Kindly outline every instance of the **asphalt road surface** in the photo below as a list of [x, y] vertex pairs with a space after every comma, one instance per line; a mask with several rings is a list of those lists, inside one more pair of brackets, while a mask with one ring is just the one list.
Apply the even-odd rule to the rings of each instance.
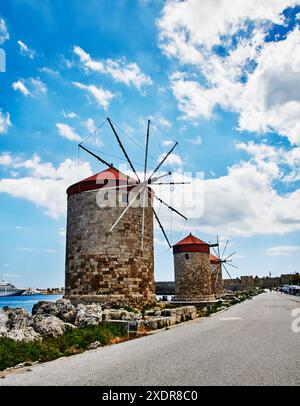
[[292, 332], [292, 310], [300, 307], [300, 299], [274, 292], [265, 293], [205, 319], [196, 320], [138, 339], [86, 352], [82, 354], [60, 359], [32, 367], [30, 371], [15, 372], [0, 380], [0, 385], [130, 385], [300, 385], [300, 333]]

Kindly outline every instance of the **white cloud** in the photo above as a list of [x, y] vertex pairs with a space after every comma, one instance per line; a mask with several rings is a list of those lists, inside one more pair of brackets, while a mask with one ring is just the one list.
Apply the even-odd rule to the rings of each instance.
[[66, 229], [64, 227], [60, 227], [59, 229], [59, 233], [58, 231], [60, 237], [65, 237], [66, 235]]
[[178, 57], [183, 63], [198, 63], [203, 61], [203, 49], [210, 50], [215, 46], [221, 44], [224, 37], [234, 34], [245, 27], [245, 21], [250, 20], [261, 23], [269, 21], [280, 24], [283, 20], [282, 11], [286, 8], [297, 4], [297, 0], [264, 0], [263, 2], [259, 0], [253, 0], [246, 2], [243, 0], [233, 0], [229, 2], [226, 0], [219, 0], [217, 6], [214, 0], [208, 0], [204, 2], [199, 2], [198, 0], [176, 1], [168, 0], [165, 5], [161, 17], [157, 23], [160, 33], [160, 44], [165, 53], [169, 56]]
[[0, 44], [2, 44], [7, 40], [9, 39], [9, 33], [6, 24], [5, 20], [2, 18], [0, 18]]
[[165, 129], [170, 129], [172, 125], [170, 121], [161, 115], [152, 115], [148, 117], [153, 123], [154, 125], [157, 124], [160, 126], [167, 128]]
[[8, 112], [4, 113], [0, 108], [0, 134], [2, 134], [6, 133], [11, 126], [12, 125], [10, 119], [10, 115]]
[[219, 89], [211, 88], [206, 88], [194, 80], [189, 80], [186, 75], [176, 71], [170, 78], [172, 91], [178, 103], [178, 107], [184, 114], [183, 118], [196, 120], [200, 117], [209, 118], [212, 116], [214, 108], [218, 103], [221, 103], [222, 92], [219, 93]]
[[165, 239], [154, 238], [154, 242], [155, 246], [161, 246], [167, 248], [168, 248], [168, 245]]
[[66, 240], [66, 229], [64, 227], [60, 227], [58, 232], [59, 236], [59, 243], [61, 244], [65, 244]]
[[171, 128], [172, 125], [170, 121], [165, 118], [161, 116], [159, 116], [158, 119], [158, 123], [162, 126], [167, 128]]
[[192, 139], [185, 139], [185, 141], [193, 145], [200, 145], [202, 144], [202, 140], [200, 136], [199, 135], [194, 138]]
[[[179, 166], [183, 164], [183, 162], [180, 156], [175, 153], [171, 153], [167, 158], [165, 162], [166, 164], [175, 165]], [[166, 153], [164, 153], [160, 155], [157, 161], [160, 162], [161, 162], [166, 155]]]
[[130, 136], [134, 134], [135, 131], [134, 128], [133, 128], [125, 122], [123, 122], [122, 127], [123, 131], [128, 135], [130, 135]]
[[15, 229], [19, 231], [23, 231], [28, 229], [27, 228], [23, 226], [17, 226], [19, 225], [15, 226]]
[[136, 63], [131, 63], [127, 64], [124, 60], [115, 61], [110, 59], [106, 61], [106, 69], [109, 74], [113, 77], [116, 82], [120, 82], [126, 84], [127, 86], [132, 85], [136, 87], [140, 90], [143, 86], [147, 86], [152, 84], [150, 77], [142, 73], [139, 67]]
[[93, 96], [104, 110], [108, 110], [109, 104], [112, 98], [115, 97], [115, 94], [99, 86], [97, 87], [94, 85], [85, 85], [81, 83], [77, 82], [73, 82], [73, 85], [81, 89], [85, 90]]
[[35, 55], [35, 51], [27, 46], [23, 41], [19, 40], [17, 42], [20, 48], [20, 51], [21, 55], [29, 57], [31, 59], [33, 59]]
[[70, 118], [72, 119], [77, 117], [77, 114], [73, 112], [65, 112], [63, 109], [62, 115], [66, 118]]
[[104, 64], [100, 61], [93, 61], [89, 54], [84, 51], [83, 49], [78, 46], [74, 46], [73, 48], [73, 52], [77, 55], [82, 63], [89, 69], [94, 71], [98, 71], [100, 73], [105, 73], [105, 69]]
[[282, 147], [277, 148], [263, 143], [258, 144], [251, 141], [247, 143], [236, 143], [236, 148], [245, 152], [250, 155], [252, 161], [261, 169], [275, 179], [284, 181], [285, 182], [294, 182], [300, 179], [300, 147], [295, 147], [288, 150]]
[[101, 137], [101, 133], [99, 129], [97, 129], [97, 126], [95, 122], [92, 118], [88, 118], [88, 119], [82, 122], [83, 127], [89, 132], [87, 133], [91, 136], [89, 139], [87, 134], [87, 138], [85, 138], [89, 143], [89, 145], [94, 145], [92, 146], [100, 147], [104, 145], [104, 144]]
[[128, 86], [132, 85], [136, 87], [140, 90], [143, 86], [147, 86], [152, 84], [151, 78], [149, 76], [142, 73], [139, 67], [136, 63], [129, 63], [127, 64], [124, 58], [117, 60], [108, 59], [101, 61], [92, 60], [91, 56], [78, 46], [73, 46], [73, 52], [79, 57], [80, 61], [86, 69], [94, 71], [103, 74], [103, 73], [110, 74], [115, 81], [126, 84]]
[[[274, 131], [288, 138], [292, 144], [300, 144], [300, 99], [299, 95], [300, 71], [300, 32], [298, 28], [288, 34], [286, 38], [276, 42], [265, 42], [265, 36], [272, 23], [286, 24], [282, 11], [286, 8], [300, 3], [295, 0], [262, 1], [254, 0], [247, 2], [239, 0], [228, 1], [220, 0], [217, 7], [213, 0], [202, 2], [195, 0], [189, 0], [182, 2], [168, 1], [158, 22], [160, 33], [160, 45], [166, 54], [179, 60], [181, 64], [193, 64], [196, 70], [192, 75], [176, 72], [170, 77], [172, 90], [185, 119], [196, 120], [202, 117], [210, 118], [217, 107], [239, 113], [239, 129], [264, 133]], [[222, 57], [215, 50], [214, 46], [220, 46], [227, 51]]]
[[[17, 279], [21, 278], [21, 275], [20, 274], [12, 273], [3, 273], [2, 275], [5, 280], [9, 280], [10, 281], [12, 279]], [[10, 266], [10, 264], [4, 264], [4, 266], [8, 265], [9, 268]]]
[[48, 249], [44, 249], [43, 252], [51, 254], [53, 254], [57, 252], [56, 250], [51, 248], [46, 248]]
[[32, 252], [37, 250], [35, 248], [27, 247], [20, 247], [16, 248], [17, 251]]
[[[79, 162], [79, 168], [76, 162], [68, 158], [56, 167], [50, 162], [43, 163], [39, 156], [35, 155], [30, 160], [25, 160], [18, 156], [14, 156], [10, 163], [10, 168], [21, 168], [29, 173], [17, 179], [11, 178], [2, 178], [0, 181], [0, 193], [6, 193], [13, 197], [26, 200], [45, 210], [46, 214], [56, 219], [66, 214], [66, 188], [78, 180], [78, 170], [82, 178], [90, 176], [92, 172], [88, 162]], [[0, 156], [0, 164], [1, 162], [1, 154]]]
[[[192, 185], [175, 186], [173, 191], [166, 186], [166, 190], [156, 187], [155, 190], [157, 195], [167, 202], [173, 202], [171, 205], [184, 214], [186, 214], [189, 219], [185, 227], [181, 218], [174, 214], [172, 225], [173, 230], [192, 232], [200, 232], [211, 235], [241, 236], [246, 237], [257, 235], [282, 235], [292, 232], [300, 231], [300, 188], [292, 192], [280, 194], [275, 188], [273, 183], [277, 178], [276, 172], [263, 165], [259, 165], [254, 161], [247, 162], [243, 161], [229, 168], [226, 175], [212, 179], [196, 180], [187, 175], [184, 179], [180, 178], [180, 171], [173, 172], [172, 181], [190, 181]], [[160, 212], [160, 216], [166, 229], [170, 229], [170, 214], [168, 209], [162, 206]], [[196, 210], [193, 210], [193, 203]]]
[[59, 72], [52, 69], [48, 67], [43, 67], [39, 69], [39, 71], [50, 75], [57, 76], [59, 75]]
[[[259, 166], [255, 160], [250, 162], [242, 162], [229, 168], [226, 175], [213, 179], [200, 180], [196, 182], [197, 191], [203, 191], [200, 195], [200, 201], [203, 197], [204, 210], [202, 216], [192, 219], [187, 206], [179, 207], [178, 203], [183, 195], [187, 204], [193, 203], [194, 199], [192, 185], [177, 185], [172, 192], [167, 185], [166, 190], [160, 186], [155, 187], [156, 194], [190, 217], [185, 230], [198, 231], [211, 235], [242, 236], [246, 237], [256, 235], [277, 234], [281, 235], [300, 230], [300, 189], [280, 195], [273, 186], [273, 181], [276, 176], [272, 171], [266, 170], [265, 166]], [[77, 162], [67, 159], [56, 167], [51, 163], [43, 161], [36, 155], [26, 161], [20, 157], [5, 153], [0, 156], [0, 164], [7, 169], [18, 169], [27, 173], [16, 179], [12, 178], [3, 178], [0, 182], [0, 192], [6, 193], [17, 198], [21, 198], [31, 202], [44, 209], [46, 213], [55, 218], [65, 214], [66, 202], [65, 192], [67, 187], [78, 180], [77, 173]], [[160, 217], [166, 229], [170, 227], [170, 211], [162, 205], [160, 212]], [[88, 163], [81, 162], [79, 166], [81, 179], [91, 174], [91, 169]], [[183, 179], [179, 170], [172, 175], [173, 181], [191, 181], [187, 174]], [[182, 232], [183, 224], [174, 214], [172, 227]]]
[[2, 153], [0, 156], [0, 165], [5, 166], [9, 166], [11, 165], [13, 160], [10, 154], [8, 153]]
[[[21, 247], [19, 248], [15, 248], [18, 250], [16, 251], [33, 252], [34, 252], [38, 250], [35, 248], [25, 247]], [[43, 254], [44, 253], [53, 254], [57, 252], [55, 249], [49, 248], [45, 248], [47, 249], [42, 249]]]
[[247, 256], [243, 254], [234, 254], [234, 257], [232, 258], [237, 259], [243, 259], [247, 258]]
[[163, 140], [162, 143], [163, 146], [170, 146], [174, 144], [174, 141], [173, 141], [169, 139], [165, 139], [167, 140]]
[[12, 88], [17, 91], [19, 91], [25, 96], [38, 96], [41, 94], [45, 94], [47, 91], [47, 87], [45, 83], [43, 82], [38, 78], [30, 78], [26, 79], [21, 79], [17, 81], [12, 84]]
[[47, 91], [47, 87], [40, 79], [30, 78], [29, 80], [33, 88], [33, 93], [38, 94], [42, 93], [46, 93]]
[[66, 124], [62, 123], [56, 123], [56, 126], [60, 135], [63, 137], [68, 139], [72, 141], [76, 141], [80, 142], [82, 140], [80, 136], [75, 132], [74, 128]]
[[266, 250], [266, 254], [270, 256], [289, 256], [299, 251], [300, 249], [300, 247], [298, 246], [273, 246], [275, 247], [271, 247]]
[[273, 179], [268, 172], [258, 168], [253, 164], [245, 162], [229, 168], [227, 175], [219, 178], [205, 180], [204, 205], [204, 214], [198, 223], [198, 227], [201, 225], [202, 230], [210, 234], [217, 232], [222, 234], [248, 236], [259, 234], [283, 234], [294, 231], [300, 231], [300, 189], [294, 191], [294, 192], [281, 195], [276, 191], [272, 185]]
[[96, 128], [96, 126], [94, 120], [91, 118], [89, 118], [83, 122], [84, 127], [85, 126], [89, 133], [91, 133], [95, 132]]
[[21, 80], [17, 80], [19, 81], [13, 83], [12, 86], [13, 89], [16, 90], [20, 91], [23, 95], [28, 96], [32, 94], [30, 92]]
[[288, 35], [286, 40], [273, 43], [266, 44], [262, 53], [257, 59], [258, 66], [253, 74], [249, 75], [249, 79], [243, 90], [242, 97], [239, 101], [240, 105], [239, 109], [240, 113], [239, 125], [240, 129], [260, 132], [275, 131], [287, 137], [292, 144], [300, 145], [300, 98], [299, 94], [300, 88], [300, 31], [297, 29]]

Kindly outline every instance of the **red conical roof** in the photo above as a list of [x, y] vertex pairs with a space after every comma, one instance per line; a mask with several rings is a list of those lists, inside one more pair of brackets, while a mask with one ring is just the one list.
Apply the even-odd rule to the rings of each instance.
[[132, 178], [122, 173], [118, 170], [111, 167], [107, 169], [91, 176], [80, 181], [79, 183], [85, 182], [88, 181], [96, 181], [109, 179], [127, 182], [132, 183], [136, 183], [136, 181]]
[[209, 253], [209, 244], [205, 242], [194, 236], [190, 233], [190, 235], [189, 235], [177, 243], [173, 246], [173, 252], [174, 254], [184, 252], [198, 252]]
[[67, 189], [68, 196], [86, 191], [100, 189], [102, 188], [122, 185], [127, 183], [131, 185], [137, 184], [136, 180], [122, 173], [118, 170], [111, 167], [107, 169], [84, 179], [79, 182], [72, 185]]
[[189, 235], [177, 243], [176, 242], [175, 246], [189, 244], [201, 244], [210, 245], [205, 242], [194, 236], [190, 233]]

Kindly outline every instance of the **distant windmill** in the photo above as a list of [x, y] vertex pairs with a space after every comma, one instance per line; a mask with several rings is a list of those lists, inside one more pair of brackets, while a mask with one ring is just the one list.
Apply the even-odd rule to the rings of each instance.
[[[211, 272], [211, 283], [212, 291], [216, 297], [221, 296], [224, 290], [222, 280], [222, 268], [223, 266], [230, 279], [232, 279], [231, 275], [227, 269], [226, 265], [230, 266], [233, 268], [238, 269], [238, 267], [232, 264], [232, 258], [235, 253], [235, 251], [228, 255], [226, 255], [226, 250], [228, 246], [229, 240], [227, 240], [223, 249], [222, 254], [220, 254], [219, 239], [217, 235], [217, 245], [211, 245], [215, 255], [210, 254]], [[213, 247], [216, 246], [217, 250]]]

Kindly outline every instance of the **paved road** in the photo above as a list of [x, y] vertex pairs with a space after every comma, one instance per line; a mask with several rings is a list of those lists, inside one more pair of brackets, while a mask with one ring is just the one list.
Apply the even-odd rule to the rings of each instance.
[[300, 333], [294, 333], [291, 328], [291, 311], [300, 305], [299, 299], [274, 292], [260, 295], [251, 300], [234, 306], [225, 311], [206, 319], [202, 319], [180, 325], [167, 331], [162, 331], [146, 337], [102, 348], [71, 357], [60, 359], [33, 367], [31, 372], [14, 373], [1, 380], [0, 385], [300, 385]]

